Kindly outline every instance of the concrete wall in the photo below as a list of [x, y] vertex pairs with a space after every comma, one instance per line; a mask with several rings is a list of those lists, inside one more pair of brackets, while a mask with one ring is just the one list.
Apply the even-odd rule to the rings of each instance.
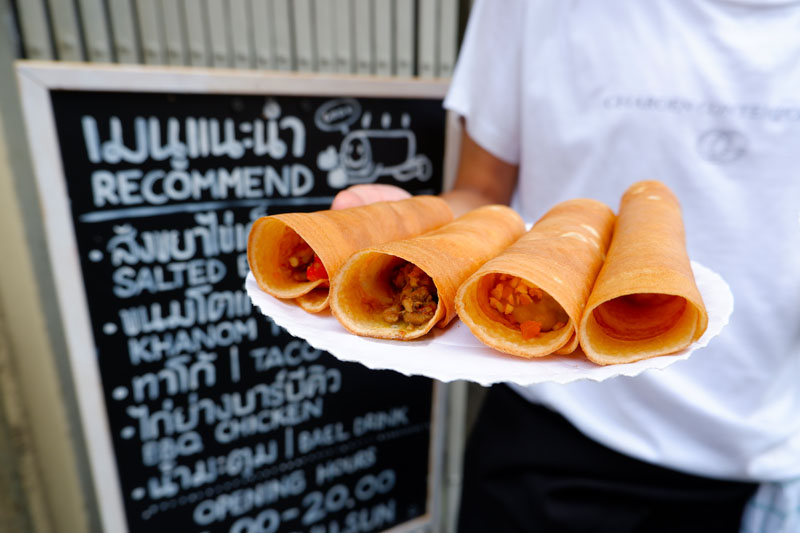
[[4, 25], [0, 35], [0, 373], [0, 531], [75, 532], [100, 531], [93, 527], [86, 458], [81, 456], [76, 407], [71, 392], [63, 387], [71, 381], [67, 377], [66, 352], [59, 319], [53, 306], [53, 277], [46, 262], [41, 216], [28, 154], [12, 62], [16, 52], [8, 24], [9, 0], [0, 0], [0, 14]]

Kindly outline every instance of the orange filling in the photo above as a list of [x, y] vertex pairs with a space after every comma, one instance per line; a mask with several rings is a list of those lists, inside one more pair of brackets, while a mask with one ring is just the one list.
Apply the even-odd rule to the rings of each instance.
[[534, 338], [545, 332], [557, 330], [564, 327], [568, 323], [569, 318], [565, 311], [551, 296], [541, 289], [517, 277], [505, 274], [501, 274], [496, 276], [488, 298], [490, 307], [497, 312], [497, 318], [508, 327], [519, 330], [525, 340]]
[[[283, 266], [292, 280], [299, 282], [307, 282], [328, 279], [327, 271], [319, 258], [305, 241], [301, 240], [293, 246]], [[326, 281], [323, 286], [329, 285]]]
[[541, 325], [539, 322], [530, 320], [520, 323], [520, 330], [522, 334], [523, 339], [527, 340], [534, 337], [538, 336], [541, 332]]
[[327, 280], [328, 276], [327, 271], [319, 258], [315, 253], [312, 263], [307, 267], [306, 272], [307, 281]]

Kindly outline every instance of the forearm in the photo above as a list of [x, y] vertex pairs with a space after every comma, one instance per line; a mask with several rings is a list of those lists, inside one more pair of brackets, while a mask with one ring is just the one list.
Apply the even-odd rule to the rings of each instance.
[[448, 192], [441, 194], [441, 196], [448, 204], [456, 217], [481, 206], [490, 204], [499, 203], [486, 195], [478, 191], [469, 189], [462, 188], [460, 189], [454, 189]]
[[509, 204], [517, 181], [518, 167], [499, 159], [476, 143], [467, 133], [465, 128], [462, 138], [458, 170], [455, 184], [452, 190], [441, 195], [446, 200], [456, 216], [458, 216], [483, 205], [492, 204]]

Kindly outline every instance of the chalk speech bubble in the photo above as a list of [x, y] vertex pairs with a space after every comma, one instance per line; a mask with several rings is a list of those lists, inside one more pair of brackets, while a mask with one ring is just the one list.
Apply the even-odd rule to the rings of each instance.
[[348, 131], [350, 125], [357, 121], [361, 113], [361, 106], [357, 100], [350, 98], [330, 100], [319, 107], [315, 113], [315, 124], [320, 130], [327, 131], [341, 131], [345, 133]]

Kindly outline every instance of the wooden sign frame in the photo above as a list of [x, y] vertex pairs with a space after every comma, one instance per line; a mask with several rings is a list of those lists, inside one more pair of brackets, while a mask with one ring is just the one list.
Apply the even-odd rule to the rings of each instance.
[[[16, 68], [28, 139], [43, 212], [49, 258], [58, 277], [56, 296], [69, 353], [69, 362], [77, 398], [84, 439], [87, 447], [94, 489], [104, 530], [111, 532], [128, 531], [125, 509], [110, 430], [94, 339], [64, 172], [50, 92], [56, 90], [128, 92], [158, 92], [235, 95], [270, 94], [300, 96], [330, 96], [443, 99], [449, 84], [447, 80], [422, 80], [391, 78], [265, 73], [256, 71], [175, 67], [107, 66], [78, 63], [35, 61], [17, 61]], [[442, 384], [434, 382], [428, 476], [428, 513], [391, 529], [396, 532], [417, 530], [438, 520], [444, 435], [445, 390]], [[448, 190], [454, 178], [458, 145], [458, 122], [448, 115], [444, 167], [444, 188]]]

